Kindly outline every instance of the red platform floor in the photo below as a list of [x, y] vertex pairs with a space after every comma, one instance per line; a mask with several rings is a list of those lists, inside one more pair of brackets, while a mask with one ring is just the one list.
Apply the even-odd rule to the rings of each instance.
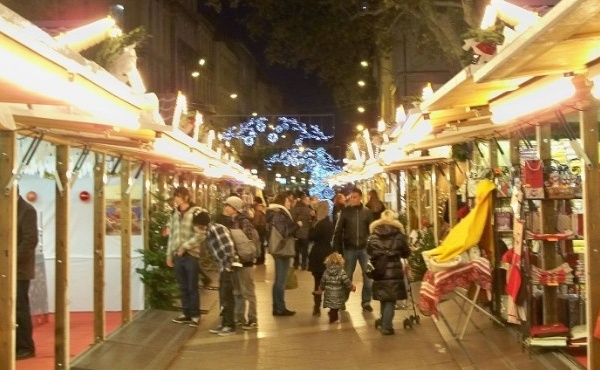
[[[49, 370], [55, 368], [54, 364], [55, 360], [54, 354], [55, 320], [54, 314], [49, 314], [41, 318], [36, 318], [34, 325], [34, 340], [36, 344], [36, 357], [24, 360], [17, 361], [16, 366], [16, 370]], [[89, 348], [94, 343], [93, 312], [72, 312], [70, 315], [70, 356], [72, 358], [80, 354]], [[106, 331], [107, 335], [119, 327], [121, 320], [121, 312], [106, 312]]]

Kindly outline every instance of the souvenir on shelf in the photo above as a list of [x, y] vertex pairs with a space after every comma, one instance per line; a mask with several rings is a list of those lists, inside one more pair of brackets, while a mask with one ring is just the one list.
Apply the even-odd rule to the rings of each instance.
[[525, 160], [522, 171], [523, 189], [525, 198], [530, 199], [540, 199], [544, 198], [544, 181], [543, 162], [538, 159], [532, 159], [530, 160]]

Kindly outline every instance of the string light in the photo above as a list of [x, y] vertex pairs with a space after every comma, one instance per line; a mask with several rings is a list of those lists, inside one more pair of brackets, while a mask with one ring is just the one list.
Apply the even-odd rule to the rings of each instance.
[[267, 134], [267, 140], [271, 143], [276, 143], [279, 139], [284, 137], [286, 132], [295, 132], [298, 136], [294, 143], [298, 146], [302, 145], [305, 140], [327, 141], [333, 137], [332, 135], [326, 135], [321, 131], [317, 125], [303, 123], [294, 118], [281, 117], [277, 117], [278, 124], [274, 125], [268, 125], [268, 118], [264, 117], [252, 117], [247, 122], [243, 122], [235, 126], [229, 127], [223, 134], [223, 140], [230, 141], [235, 139], [243, 141], [246, 146], [254, 146], [255, 140], [259, 133], [265, 133], [268, 129], [273, 131]]

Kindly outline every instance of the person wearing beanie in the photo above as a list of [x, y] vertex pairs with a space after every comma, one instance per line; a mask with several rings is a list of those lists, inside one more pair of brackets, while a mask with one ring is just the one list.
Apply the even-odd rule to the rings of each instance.
[[374, 279], [372, 286], [373, 299], [380, 301], [380, 318], [376, 320], [375, 327], [381, 331], [382, 335], [393, 335], [394, 331], [392, 323], [394, 317], [396, 301], [407, 299], [407, 292], [401, 258], [407, 258], [410, 254], [409, 246], [404, 227], [398, 220], [396, 213], [391, 210], [386, 210], [381, 213], [381, 218], [371, 223], [369, 227], [370, 234], [367, 243], [367, 252], [371, 258], [372, 265], [377, 266], [377, 259], [385, 258], [385, 274]]
[[[234, 270], [234, 285], [235, 315], [236, 325], [242, 326], [243, 330], [249, 330], [258, 328], [257, 309], [257, 304], [253, 272], [254, 260], [245, 261], [241, 260], [242, 267]], [[230, 229], [238, 229], [242, 231], [250, 241], [254, 242], [255, 251], [260, 250], [260, 238], [257, 231], [252, 224], [244, 212], [244, 201], [235, 195], [227, 198], [225, 202], [224, 213], [231, 221], [227, 227]], [[246, 319], [246, 302], [248, 302], [248, 316]]]
[[192, 227], [192, 220], [194, 212], [200, 208], [195, 206], [190, 199], [190, 194], [188, 189], [184, 187], [179, 187], [174, 190], [173, 197], [174, 210], [170, 220], [166, 262], [167, 266], [174, 268], [174, 271], [180, 292], [182, 309], [182, 315], [171, 320], [177, 323], [197, 324], [200, 317], [200, 298], [198, 290], [199, 272], [200, 241]]
[[234, 294], [234, 270], [233, 263], [235, 255], [235, 249], [234, 242], [227, 228], [223, 225], [211, 222], [210, 216], [207, 211], [203, 209], [199, 209], [194, 212], [192, 220], [193, 229], [200, 240], [205, 243], [212, 257], [217, 261], [219, 268], [219, 300], [221, 307], [221, 321], [218, 327], [209, 330], [209, 332], [221, 336], [227, 336], [235, 334], [235, 328], [234, 311], [235, 307]]

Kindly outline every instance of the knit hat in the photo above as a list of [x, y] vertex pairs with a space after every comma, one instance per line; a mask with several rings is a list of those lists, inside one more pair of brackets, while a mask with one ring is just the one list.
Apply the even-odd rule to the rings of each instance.
[[225, 200], [224, 204], [232, 207], [238, 212], [243, 212], [244, 204], [243, 200], [240, 198], [236, 196], [230, 196]]
[[203, 226], [207, 226], [210, 222], [210, 216], [207, 211], [199, 210], [195, 212], [194, 211], [192, 222], [193, 225]]
[[380, 219], [372, 222], [369, 227], [369, 233], [373, 233], [376, 227], [382, 225], [389, 225], [396, 228], [400, 230], [401, 233], [405, 233], [404, 225], [398, 221], [397, 216], [395, 212], [391, 210], [386, 210], [381, 213]]

